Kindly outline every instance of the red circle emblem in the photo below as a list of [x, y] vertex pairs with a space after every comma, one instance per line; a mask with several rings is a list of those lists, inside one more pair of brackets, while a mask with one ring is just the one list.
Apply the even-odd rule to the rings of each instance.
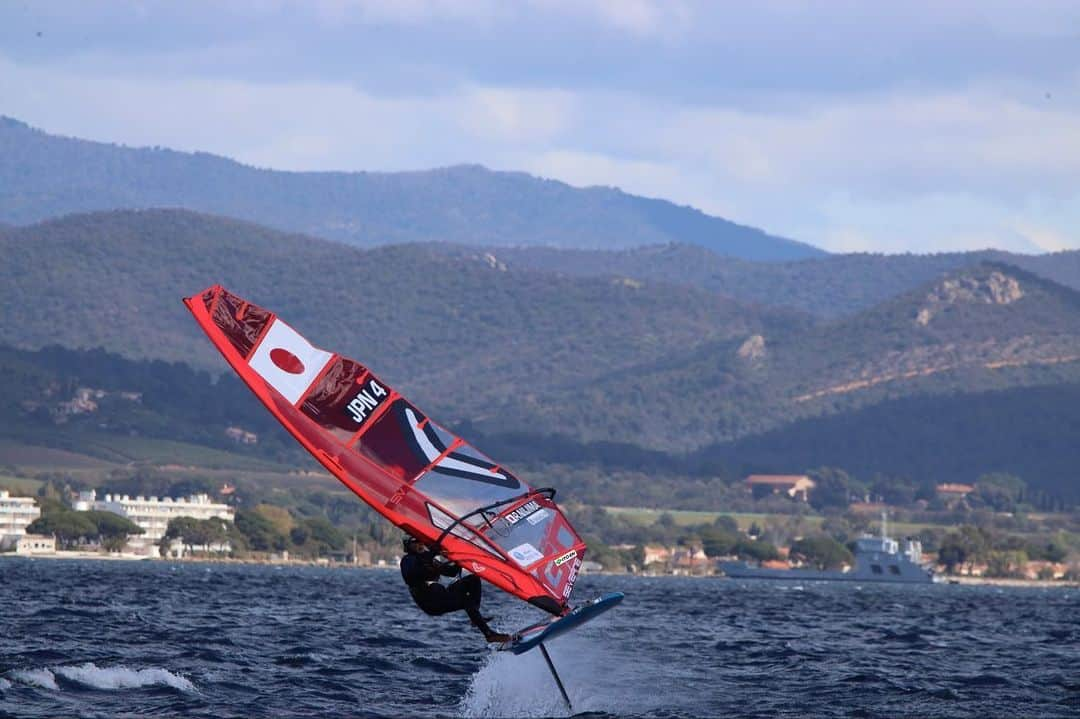
[[295, 355], [286, 349], [280, 348], [276, 348], [270, 351], [270, 358], [274, 365], [283, 371], [292, 374], [302, 374], [305, 368], [301, 360]]

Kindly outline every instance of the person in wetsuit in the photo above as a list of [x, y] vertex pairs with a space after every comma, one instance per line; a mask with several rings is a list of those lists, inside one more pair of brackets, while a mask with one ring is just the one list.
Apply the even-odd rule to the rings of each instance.
[[465, 611], [473, 625], [481, 631], [488, 642], [508, 642], [512, 637], [493, 630], [480, 612], [482, 587], [480, 579], [475, 575], [470, 574], [445, 586], [440, 583], [440, 577], [459, 577], [462, 571], [460, 566], [439, 556], [413, 537], [407, 536], [403, 541], [405, 553], [401, 560], [400, 567], [402, 576], [416, 605], [428, 615], [437, 616], [456, 611]]

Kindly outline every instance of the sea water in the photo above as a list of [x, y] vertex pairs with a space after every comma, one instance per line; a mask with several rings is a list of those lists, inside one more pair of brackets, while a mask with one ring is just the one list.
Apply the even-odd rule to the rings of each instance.
[[[17, 717], [171, 715], [218, 717], [339, 716], [567, 716], [567, 710], [538, 651], [519, 656], [491, 651], [461, 615], [431, 618], [414, 608], [395, 571], [153, 562], [142, 563], [4, 559], [0, 561], [0, 715]], [[575, 591], [582, 599], [618, 589], [628, 595], [621, 606], [548, 646], [576, 710], [595, 717], [762, 716], [1080, 716], [1080, 591], [1073, 589], [831, 584], [585, 575]], [[498, 629], [511, 630], [540, 619], [539, 612], [488, 587], [484, 607]]]

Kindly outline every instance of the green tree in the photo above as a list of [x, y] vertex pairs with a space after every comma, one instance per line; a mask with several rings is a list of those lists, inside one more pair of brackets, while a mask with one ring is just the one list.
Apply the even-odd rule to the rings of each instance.
[[778, 550], [775, 545], [767, 541], [761, 540], [752, 540], [748, 538], [743, 538], [738, 541], [734, 549], [734, 553], [739, 557], [745, 559], [751, 559], [757, 561], [766, 561], [779, 559], [780, 555]]
[[995, 551], [990, 553], [987, 560], [987, 577], [1020, 578], [1025, 577], [1025, 570], [1029, 557], [1022, 551], [1010, 550], [1008, 551]]
[[237, 529], [250, 549], [261, 552], [267, 552], [275, 549], [279, 551], [287, 546], [286, 538], [279, 533], [272, 522], [260, 513], [252, 510], [241, 509], [236, 512], [235, 523]]
[[289, 537], [292, 544], [298, 547], [301, 547], [305, 545], [310, 537], [310, 533], [307, 527], [299, 525], [290, 530]]
[[986, 506], [997, 512], [1015, 512], [1018, 504], [1022, 501], [1026, 491], [1026, 483], [1021, 479], [1013, 475], [1003, 473], [984, 474], [976, 481], [975, 490], [968, 498], [975, 506], [982, 505]]
[[1030, 559], [1048, 561], [1057, 563], [1064, 561], [1068, 555], [1068, 551], [1066, 547], [1056, 541], [1052, 540], [1046, 542], [1030, 541], [1024, 544], [1024, 550]]
[[320, 551], [331, 550], [342, 550], [348, 541], [348, 537], [337, 527], [325, 517], [316, 516], [305, 519], [301, 526], [310, 538], [319, 544]]
[[144, 533], [143, 529], [126, 518], [110, 512], [98, 511], [77, 512], [65, 509], [50, 509], [49, 513], [44, 514], [27, 527], [28, 532], [55, 536], [62, 547], [69, 548], [82, 541], [97, 541], [109, 551], [118, 551], [125, 546], [130, 536]]
[[712, 526], [732, 534], [738, 534], [739, 532], [738, 524], [734, 517], [726, 514], [722, 514], [717, 516]]
[[829, 536], [822, 534], [802, 538], [792, 543], [789, 556], [821, 570], [840, 568], [845, 565], [851, 566], [854, 562], [854, 557], [848, 548]]
[[726, 529], [714, 525], [702, 528], [699, 534], [703, 550], [707, 556], [712, 558], [731, 555], [738, 544], [741, 536]]
[[188, 553], [194, 552], [196, 547], [200, 547], [205, 551], [210, 551], [211, 546], [222, 544], [229, 540], [229, 530], [226, 522], [218, 518], [210, 518], [203, 520], [190, 517], [178, 517], [170, 521], [160, 546], [167, 547], [170, 541], [179, 538], [186, 548]]
[[854, 480], [844, 470], [837, 468], [823, 467], [807, 473], [815, 482], [815, 488], [810, 492], [809, 501], [814, 508], [821, 510], [830, 509], [846, 509], [849, 505], [853, 495], [860, 496], [865, 492], [865, 487]]
[[82, 540], [87, 540], [97, 535], [97, 526], [84, 512], [60, 511], [43, 515], [27, 526], [27, 532], [35, 534], [52, 535], [63, 548], [70, 548]]
[[946, 566], [947, 571], [951, 573], [966, 564], [968, 573], [976, 562], [985, 558], [990, 546], [987, 535], [983, 530], [971, 525], [962, 525], [958, 531], [952, 532], [945, 536], [941, 543], [941, 547], [939, 551], [939, 561]]
[[94, 523], [97, 535], [103, 547], [110, 552], [120, 552], [127, 543], [130, 536], [143, 534], [144, 530], [136, 524], [128, 519], [115, 513], [104, 511], [91, 511], [83, 513]]
[[821, 526], [822, 532], [839, 542], [845, 544], [855, 538], [858, 534], [846, 517], [834, 515], [825, 518]]

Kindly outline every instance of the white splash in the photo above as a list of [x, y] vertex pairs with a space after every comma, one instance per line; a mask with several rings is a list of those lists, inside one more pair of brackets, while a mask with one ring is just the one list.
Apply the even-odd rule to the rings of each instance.
[[195, 692], [195, 686], [186, 678], [161, 668], [154, 668], [134, 670], [123, 666], [99, 667], [92, 663], [86, 663], [76, 666], [63, 666], [53, 667], [54, 672], [68, 680], [99, 689], [110, 690], [136, 688], [159, 685], [168, 686], [183, 692]]
[[500, 652], [492, 654], [474, 677], [460, 707], [461, 714], [466, 717], [516, 716], [523, 717], [568, 716], [568, 712], [539, 653], [533, 652], [518, 656], [508, 653]]
[[54, 691], [61, 691], [55, 677], [59, 676], [69, 681], [102, 690], [128, 689], [159, 685], [168, 686], [183, 692], [192, 692], [197, 691], [192, 682], [186, 678], [161, 668], [154, 668], [134, 670], [123, 666], [99, 667], [90, 662], [79, 665], [59, 666], [9, 671], [7, 676], [17, 682]]
[[8, 675], [17, 682], [50, 690], [59, 691], [59, 687], [56, 683], [54, 674], [46, 668], [39, 669], [17, 670], [11, 671]]
[[0, 692], [4, 691], [8, 689], [12, 686], [11, 682], [1, 677], [0, 678]]
[[[504, 652], [494, 652], [475, 675], [458, 709], [464, 717], [566, 717], [570, 714], [539, 650], [534, 650], [521, 655]], [[640, 707], [649, 703], [649, 696], [641, 697], [633, 704], [628, 704], [628, 693], [636, 693], [619, 684], [612, 672], [604, 672], [605, 663], [595, 643], [580, 635], [560, 638], [548, 645], [549, 652], [562, 680], [572, 704], [574, 714], [586, 712], [626, 713], [633, 706]]]

